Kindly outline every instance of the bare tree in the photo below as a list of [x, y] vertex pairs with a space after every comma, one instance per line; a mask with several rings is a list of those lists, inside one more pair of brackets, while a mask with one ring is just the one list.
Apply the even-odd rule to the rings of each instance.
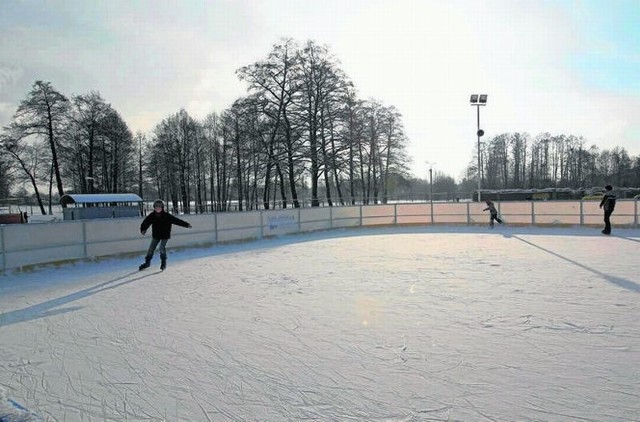
[[9, 198], [11, 191], [11, 187], [14, 181], [14, 176], [8, 154], [4, 152], [4, 141], [0, 137], [0, 198]]
[[138, 131], [134, 137], [134, 142], [138, 147], [137, 153], [138, 153], [137, 161], [138, 165], [138, 196], [143, 197], [144, 191], [143, 163], [143, 144], [146, 144], [146, 137], [144, 133]]
[[22, 101], [13, 117], [13, 121], [9, 127], [12, 139], [21, 139], [32, 136], [44, 137], [48, 143], [51, 152], [52, 168], [55, 178], [59, 196], [64, 196], [64, 191], [58, 157], [58, 148], [62, 131], [68, 120], [69, 101], [66, 97], [54, 89], [50, 82], [36, 81], [26, 98]]
[[[337, 61], [330, 53], [327, 47], [318, 45], [312, 41], [308, 41], [298, 53], [298, 58], [300, 66], [300, 81], [301, 93], [299, 105], [299, 115], [304, 126], [308, 152], [307, 157], [310, 163], [309, 171], [311, 182], [311, 206], [319, 206], [318, 193], [318, 185], [324, 160], [322, 150], [324, 141], [323, 137], [324, 123], [323, 115], [326, 103], [331, 95], [340, 89]], [[327, 193], [329, 194], [329, 188], [326, 184]], [[325, 174], [325, 181], [328, 179]]]
[[356, 192], [357, 166], [359, 154], [364, 136], [364, 122], [362, 101], [358, 100], [354, 89], [349, 89], [345, 95], [344, 102], [344, 117], [345, 121], [342, 138], [347, 152], [347, 168], [349, 184], [350, 201], [352, 205], [355, 204], [356, 197], [359, 196]]
[[205, 119], [203, 124], [205, 140], [208, 158], [209, 176], [209, 189], [212, 200], [212, 211], [226, 211], [229, 198], [230, 174], [230, 151], [222, 120], [217, 114], [211, 113]]
[[41, 211], [42, 215], [46, 215], [46, 211], [42, 200], [38, 186], [38, 174], [43, 168], [40, 158], [43, 155], [40, 147], [36, 144], [27, 144], [22, 140], [3, 137], [0, 141], [0, 151], [4, 152], [16, 162], [27, 178], [33, 189], [39, 206]]
[[110, 109], [100, 123], [100, 148], [101, 168], [100, 181], [102, 185], [102, 191], [107, 192], [121, 192], [131, 190], [136, 184], [136, 149], [133, 136], [126, 123], [115, 110]]
[[380, 172], [382, 184], [382, 202], [387, 203], [390, 192], [390, 181], [394, 175], [408, 175], [407, 163], [411, 160], [405, 155], [407, 138], [404, 132], [404, 127], [402, 121], [402, 114], [393, 106], [389, 107], [385, 107], [382, 119], [381, 132], [380, 151], [379, 156], [380, 160]]
[[[287, 112], [292, 106], [294, 96], [298, 90], [297, 81], [295, 77], [297, 63], [296, 46], [293, 40], [287, 39], [280, 44], [274, 46], [267, 59], [242, 68], [237, 71], [239, 78], [249, 83], [249, 91], [255, 95], [255, 99], [266, 121], [266, 125], [268, 129], [265, 137], [261, 137], [262, 148], [266, 151], [268, 158], [266, 165], [264, 178], [263, 205], [265, 209], [269, 209], [269, 197], [272, 180], [271, 170], [275, 167], [276, 175], [276, 180], [280, 180], [280, 195], [285, 209], [287, 204], [287, 196], [284, 186], [284, 175], [282, 161], [284, 157], [280, 152], [285, 151], [294, 144], [286, 137], [292, 134], [285, 129]], [[297, 206], [297, 195], [293, 181], [293, 174], [289, 171], [288, 180], [293, 190], [292, 195]]]
[[73, 136], [76, 141], [75, 155], [71, 158], [70, 164], [79, 166], [76, 171], [79, 177], [81, 185], [81, 192], [86, 193], [94, 193], [94, 185], [96, 181], [97, 175], [95, 171], [97, 158], [99, 164], [102, 157], [97, 157], [98, 140], [101, 134], [101, 124], [111, 109], [110, 105], [105, 102], [98, 92], [92, 91], [90, 93], [73, 97], [73, 106], [70, 114], [74, 131]]

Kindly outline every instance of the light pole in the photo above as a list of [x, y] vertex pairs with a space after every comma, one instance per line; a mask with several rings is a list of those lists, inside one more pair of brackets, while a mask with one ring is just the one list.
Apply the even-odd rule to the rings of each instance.
[[481, 153], [480, 138], [484, 135], [484, 131], [480, 127], [480, 106], [486, 106], [487, 100], [487, 94], [472, 94], [470, 98], [470, 102], [471, 106], [476, 106], [477, 110], [477, 144], [478, 166], [477, 170], [478, 188], [478, 202], [481, 202], [481, 178], [482, 180]]
[[433, 180], [432, 178], [433, 166], [437, 163], [433, 162], [426, 161], [426, 163], [429, 167], [429, 196], [430, 202], [433, 202], [432, 198], [433, 196]]
[[433, 170], [433, 166], [435, 163], [430, 162], [426, 162], [427, 165], [429, 165], [429, 197], [430, 205], [431, 223], [433, 224], [434, 213], [433, 210], [433, 181], [432, 176]]
[[429, 168], [429, 199], [433, 205], [433, 170], [430, 166]]
[[430, 194], [430, 202], [433, 202], [433, 166], [437, 163], [430, 162], [426, 163], [429, 164], [429, 174]]

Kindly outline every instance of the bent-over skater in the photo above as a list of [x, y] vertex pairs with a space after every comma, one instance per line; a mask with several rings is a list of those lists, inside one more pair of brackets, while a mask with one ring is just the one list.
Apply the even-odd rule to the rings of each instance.
[[498, 217], [498, 213], [493, 202], [489, 200], [486, 201], [487, 206], [488, 207], [482, 210], [485, 211], [489, 210], [490, 212], [490, 227], [493, 228], [494, 226], [494, 220], [501, 224], [504, 222]]

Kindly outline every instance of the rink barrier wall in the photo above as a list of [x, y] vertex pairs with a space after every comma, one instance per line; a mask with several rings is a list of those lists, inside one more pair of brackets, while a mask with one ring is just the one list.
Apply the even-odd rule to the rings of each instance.
[[[484, 203], [435, 203], [422, 203], [363, 205], [204, 214], [183, 215], [179, 216], [193, 225], [192, 230], [174, 226], [168, 248], [203, 246], [236, 241], [244, 241], [268, 237], [342, 228], [407, 225], [486, 225], [489, 218]], [[144, 253], [149, 245], [150, 236], [141, 236], [139, 232], [141, 217], [130, 218], [81, 220], [35, 224], [9, 225], [0, 226], [0, 270], [19, 269], [37, 265], [96, 258], [121, 254]], [[602, 226], [603, 214], [598, 201], [556, 201], [534, 202], [496, 202], [500, 215], [509, 225], [560, 226]], [[628, 227], [637, 228], [639, 223], [638, 200], [619, 200], [612, 218], [613, 227]]]

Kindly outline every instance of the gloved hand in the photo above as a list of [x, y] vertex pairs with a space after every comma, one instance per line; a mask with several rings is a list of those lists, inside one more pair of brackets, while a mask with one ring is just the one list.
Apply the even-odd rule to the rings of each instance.
[[144, 235], [146, 234], [146, 230], [141, 230], [141, 235], [145, 236]]

